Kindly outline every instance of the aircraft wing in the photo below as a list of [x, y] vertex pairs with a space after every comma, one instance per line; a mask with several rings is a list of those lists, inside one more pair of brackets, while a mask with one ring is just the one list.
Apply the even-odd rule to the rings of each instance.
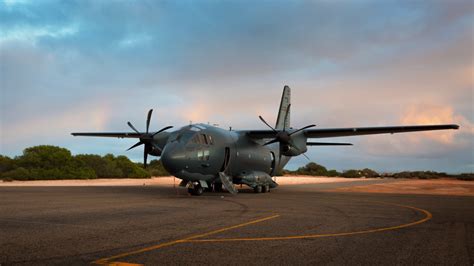
[[84, 133], [80, 132], [82, 133], [71, 133], [71, 135], [76, 136], [82, 136], [101, 137], [108, 137], [127, 138], [140, 138], [141, 134], [142, 135], [146, 133], [127, 132], [111, 132], [103, 133], [99, 132], [95, 133]]
[[[307, 138], [328, 138], [333, 137], [356, 136], [360, 135], [383, 134], [389, 134], [409, 132], [426, 131], [436, 130], [457, 129], [460, 127], [454, 124], [448, 124], [446, 125], [427, 125], [405, 126], [376, 127], [364, 127], [342, 128], [307, 129], [303, 131]], [[252, 130], [245, 133], [251, 138], [257, 139], [274, 138], [276, 133], [271, 130]]]

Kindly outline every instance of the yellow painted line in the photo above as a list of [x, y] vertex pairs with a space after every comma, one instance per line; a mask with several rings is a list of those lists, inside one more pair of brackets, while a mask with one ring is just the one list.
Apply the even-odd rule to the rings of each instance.
[[126, 262], [111, 262], [106, 264], [109, 266], [143, 266], [143, 264], [128, 263]]
[[222, 232], [258, 223], [279, 217], [280, 215], [275, 215], [228, 227], [201, 234], [195, 235], [185, 238], [164, 243], [156, 245], [133, 251], [127, 252], [106, 258], [100, 259], [92, 262], [96, 264], [107, 265], [127, 265], [125, 264], [117, 264], [118, 262], [109, 262], [112, 260], [146, 252], [181, 243], [214, 242], [259, 241], [290, 240], [299, 239], [320, 238], [327, 237], [346, 236], [371, 233], [394, 230], [408, 227], [423, 223], [431, 219], [432, 215], [429, 211], [411, 206], [382, 202], [371, 201], [373, 202], [410, 209], [423, 213], [425, 217], [419, 220], [412, 222], [395, 226], [378, 228], [358, 231], [337, 233], [336, 233], [301, 235], [287, 236], [265, 237], [243, 238], [233, 238], [211, 239], [197, 239]]
[[242, 227], [272, 219], [279, 217], [281, 215], [273, 215], [255, 220], [240, 224], [224, 228], [201, 234], [195, 235], [185, 238], [164, 243], [156, 245], [133, 251], [127, 252], [106, 258], [103, 258], [95, 261], [92, 263], [103, 265], [114, 265], [109, 261], [133, 255], [150, 251], [173, 245], [180, 243], [189, 242], [194, 239], [204, 237], [226, 231]]
[[243, 241], [261, 241], [284, 240], [300, 239], [317, 238], [329, 237], [342, 236], [346, 236], [379, 232], [386, 231], [394, 230], [408, 227], [423, 223], [431, 219], [433, 215], [428, 211], [423, 209], [405, 205], [393, 204], [392, 203], [378, 202], [381, 203], [406, 208], [418, 211], [426, 215], [425, 217], [419, 220], [412, 222], [395, 226], [379, 228], [358, 231], [337, 233], [318, 234], [304, 235], [285, 236], [269, 237], [241, 238], [210, 239], [198, 239], [188, 240], [185, 242], [220, 242]]

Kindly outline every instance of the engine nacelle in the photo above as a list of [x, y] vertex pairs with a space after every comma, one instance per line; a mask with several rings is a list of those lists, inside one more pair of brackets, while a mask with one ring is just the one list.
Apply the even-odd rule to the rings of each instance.
[[307, 151], [307, 147], [306, 144], [307, 138], [302, 133], [298, 133], [292, 136], [291, 137], [291, 145], [289, 144], [280, 144], [280, 151], [282, 155], [289, 156], [297, 156]]
[[151, 147], [148, 152], [148, 154], [156, 156], [161, 156], [162, 151], [159, 147], [152, 145], [151, 146]]

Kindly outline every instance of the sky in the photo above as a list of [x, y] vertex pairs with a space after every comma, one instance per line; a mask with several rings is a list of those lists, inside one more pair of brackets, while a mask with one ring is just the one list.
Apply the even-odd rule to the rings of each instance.
[[[307, 155], [310, 159], [332, 169], [342, 170], [367, 167], [384, 172], [407, 170], [431, 170], [455, 173], [474, 172], [474, 2], [470, 0], [438, 1], [345, 1], [279, 1], [206, 1], [56, 1], [0, 0], [0, 153], [11, 157], [20, 155], [25, 147], [44, 144], [66, 147], [74, 154], [84, 153], [125, 155], [138, 162], [142, 157], [141, 149], [125, 150], [137, 141], [129, 139], [71, 137], [70, 132], [130, 131], [125, 122], [130, 121], [140, 130], [144, 130], [147, 110], [154, 109], [151, 128], [157, 130], [168, 125], [178, 127], [197, 122], [216, 124], [223, 128], [246, 129], [267, 129], [258, 119], [259, 114], [274, 125], [283, 85], [292, 87], [292, 126], [296, 128], [315, 123], [320, 128], [333, 127], [376, 126], [451, 123], [460, 124], [460, 130], [326, 139], [330, 141], [348, 141], [355, 145], [350, 147], [310, 147]], [[300, 155], [289, 162], [287, 168], [294, 169], [307, 163], [307, 159]]]

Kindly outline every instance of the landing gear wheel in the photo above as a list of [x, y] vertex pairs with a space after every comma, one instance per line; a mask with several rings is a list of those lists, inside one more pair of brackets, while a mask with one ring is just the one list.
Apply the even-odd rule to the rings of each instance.
[[269, 185], [264, 185], [262, 188], [262, 192], [265, 193], [269, 192], [270, 190], [270, 189]]
[[202, 186], [198, 185], [195, 185], [194, 188], [188, 188], [188, 192], [193, 195], [195, 196], [199, 196], [203, 194], [204, 190]]
[[262, 191], [262, 186], [258, 185], [254, 187], [254, 192], [257, 193], [261, 193]]

